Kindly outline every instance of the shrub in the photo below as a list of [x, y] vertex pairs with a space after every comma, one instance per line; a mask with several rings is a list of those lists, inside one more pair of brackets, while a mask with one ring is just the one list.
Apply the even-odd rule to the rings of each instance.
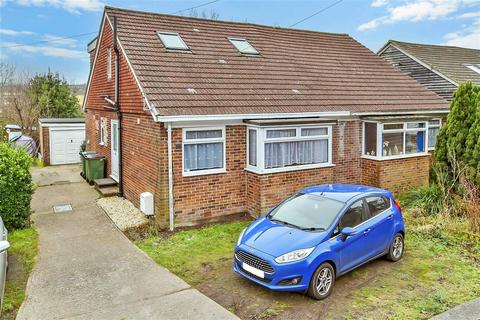
[[443, 195], [439, 186], [434, 184], [428, 186], [417, 188], [403, 194], [399, 197], [399, 201], [401, 202], [402, 206], [409, 208], [418, 208], [423, 214], [428, 215], [436, 215], [442, 212], [444, 208], [444, 199]]
[[12, 148], [6, 143], [0, 141], [0, 214], [7, 228], [23, 228], [29, 224], [30, 208], [30, 202], [34, 188], [30, 171], [30, 167], [33, 159], [27, 154], [25, 150]]

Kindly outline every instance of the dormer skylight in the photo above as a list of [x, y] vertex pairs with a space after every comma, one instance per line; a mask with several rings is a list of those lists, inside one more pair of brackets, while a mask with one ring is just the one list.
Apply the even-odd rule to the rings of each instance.
[[471, 64], [473, 65], [464, 65], [473, 71], [479, 74], [480, 74], [480, 65], [475, 65]]
[[259, 53], [246, 39], [240, 38], [228, 38], [229, 40], [235, 47], [240, 53], [245, 54], [255, 55], [259, 55]]
[[181, 50], [183, 51], [190, 50], [189, 48], [178, 33], [168, 32], [158, 32], [158, 35], [160, 39], [165, 47], [165, 48], [173, 50]]

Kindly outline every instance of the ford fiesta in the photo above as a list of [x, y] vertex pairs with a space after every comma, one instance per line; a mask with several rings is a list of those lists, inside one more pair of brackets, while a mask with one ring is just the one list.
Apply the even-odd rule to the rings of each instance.
[[234, 271], [250, 280], [273, 290], [306, 292], [310, 297], [320, 300], [329, 296], [336, 278], [371, 260], [384, 256], [393, 261], [398, 261], [403, 256], [405, 231], [400, 207], [389, 191], [365, 186], [338, 184], [330, 184], [306, 188], [283, 202], [255, 221], [240, 234], [234, 253]]

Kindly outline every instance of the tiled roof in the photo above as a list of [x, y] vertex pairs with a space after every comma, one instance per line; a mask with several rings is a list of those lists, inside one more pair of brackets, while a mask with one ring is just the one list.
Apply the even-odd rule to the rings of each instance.
[[432, 45], [411, 43], [389, 40], [390, 43], [431, 67], [433, 69], [439, 72], [448, 78], [454, 81], [458, 84], [463, 82], [472, 81], [473, 83], [480, 84], [480, 74], [465, 66], [468, 65], [475, 65], [480, 66], [480, 50], [452, 46]]
[[[106, 7], [106, 13], [109, 18], [116, 16], [120, 41], [150, 102], [155, 105], [160, 115], [208, 115], [353, 111], [395, 111], [441, 109], [448, 108], [447, 103], [435, 94], [425, 89], [414, 80], [400, 72], [362, 45], [347, 35], [271, 27], [247, 23], [226, 22], [133, 11]], [[168, 51], [160, 41], [156, 31], [178, 32], [192, 51], [188, 53]], [[245, 38], [260, 52], [261, 56], [248, 56], [240, 54], [229, 41], [228, 37]]]

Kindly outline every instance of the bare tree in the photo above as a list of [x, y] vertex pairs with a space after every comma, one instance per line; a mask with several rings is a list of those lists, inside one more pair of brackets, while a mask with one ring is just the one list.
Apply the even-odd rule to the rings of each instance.
[[220, 16], [219, 13], [212, 9], [208, 12], [204, 10], [200, 13], [195, 9], [191, 9], [188, 15], [189, 17], [198, 18], [209, 19], [214, 20], [218, 20]]

